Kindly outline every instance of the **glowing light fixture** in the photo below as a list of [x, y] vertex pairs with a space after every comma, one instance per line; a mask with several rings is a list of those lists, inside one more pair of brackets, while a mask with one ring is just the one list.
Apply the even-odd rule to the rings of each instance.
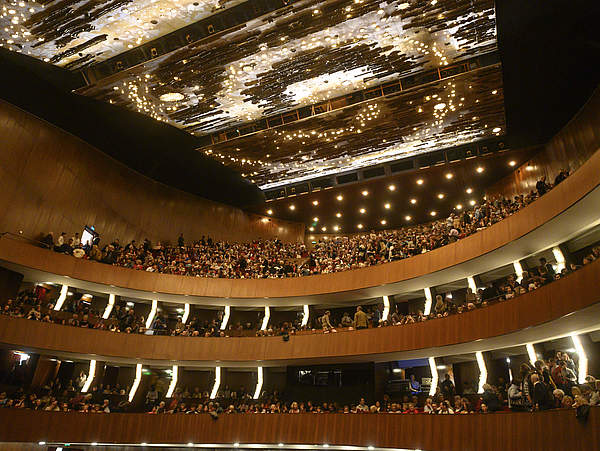
[[230, 306], [226, 305], [224, 308], [224, 313], [222, 321], [220, 326], [220, 330], [225, 330], [227, 326], [229, 320], [230, 314]]
[[343, 200], [343, 196], [341, 194], [336, 197], [336, 198], [338, 201], [342, 201]]
[[410, 203], [414, 205], [415, 204], [417, 203], [417, 199], [413, 198], [410, 200]]
[[90, 360], [90, 362], [89, 371], [84, 384], [81, 390], [82, 393], [87, 393], [94, 379], [96, 366], [96, 360]]
[[556, 268], [556, 272], [559, 273], [566, 267], [566, 261], [564, 255], [559, 247], [554, 247], [552, 250], [555, 259], [557, 263]]
[[501, 128], [499, 127], [495, 127], [492, 131], [493, 133], [497, 133], [501, 131]]
[[476, 205], [476, 201], [474, 200], [470, 200], [469, 203], [471, 206], [475, 206]]
[[528, 171], [533, 171], [535, 169], [534, 166], [530, 165], [529, 165], [524, 168]]
[[434, 107], [435, 110], [441, 110], [445, 108], [446, 106], [446, 104], [442, 102], [437, 104]]
[[432, 217], [437, 215], [437, 212], [435, 211], [431, 211], [430, 214]]
[[424, 183], [423, 179], [418, 179], [416, 182], [417, 185], [422, 185]]
[[309, 305], [305, 305], [307, 304], [303, 305], [303, 315], [302, 319], [301, 326], [304, 327], [308, 324], [310, 313]]
[[471, 194], [473, 191], [473, 189], [471, 188], [467, 188], [466, 191], [467, 194]]
[[386, 203], [385, 205], [384, 203], [384, 207], [385, 209], [389, 209], [391, 208], [391, 204], [390, 203]]
[[143, 364], [139, 363], [136, 366], [136, 373], [128, 398], [129, 402], [132, 402], [141, 381], [142, 375], [142, 365]]
[[261, 330], [266, 330], [267, 328], [270, 317], [270, 308], [269, 306], [265, 306], [265, 312], [261, 327]]
[[438, 383], [438, 373], [437, 368], [434, 357], [429, 357], [429, 364], [432, 376], [431, 384], [429, 394], [429, 396], [434, 396], [436, 392]]
[[337, 212], [336, 215], [337, 218], [341, 218], [342, 216], [343, 215], [339, 212]]
[[145, 323], [146, 329], [150, 329], [151, 326], [157, 311], [158, 303], [156, 299], [152, 301], [152, 305], [151, 310]]
[[315, 200], [311, 203], [315, 206], [318, 206], [319, 204], [318, 200]]
[[427, 288], [424, 288], [425, 301], [424, 310], [424, 315], [427, 316], [431, 313], [432, 301], [432, 295], [431, 291], [429, 287], [425, 287]]
[[314, 217], [313, 220], [314, 222], [318, 222], [319, 220], [319, 218], [318, 217]]
[[514, 160], [509, 161], [509, 166], [514, 167], [516, 165], [516, 161]]
[[272, 209], [268, 209], [270, 210], [266, 210], [268, 211], [266, 212], [268, 215], [272, 215], [273, 214], [273, 210]]
[[583, 385], [586, 381], [585, 380], [588, 370], [588, 359], [584, 348], [578, 335], [571, 335], [571, 338], [579, 358], [578, 367], [578, 383]]
[[442, 193], [440, 193], [437, 195], [438, 199], [442, 199], [446, 196]]
[[294, 204], [290, 204], [289, 207], [290, 210], [294, 211], [296, 207], [295, 206]]
[[471, 288], [472, 292], [475, 293], [477, 292], [477, 288], [476, 284], [474, 280], [474, 277], [470, 276], [471, 277], [467, 277], [468, 287]]
[[324, 232], [327, 230], [327, 227], [325, 226], [320, 229]]
[[256, 386], [253, 398], [255, 400], [259, 399], [262, 390], [263, 382], [263, 370], [262, 366], [257, 368], [258, 372], [257, 384]]
[[484, 168], [482, 166], [478, 166], [476, 169], [476, 172], [479, 173], [480, 173], [484, 172]]
[[383, 296], [383, 299], [384, 309], [382, 313], [382, 316], [381, 321], [387, 321], [389, 315], [390, 305], [388, 296]]
[[164, 102], [176, 102], [184, 99], [185, 97], [183, 94], [174, 92], [170, 92], [172, 93], [166, 93], [160, 96], [160, 100]]
[[413, 218], [409, 215], [406, 215], [404, 219], [407, 221], [409, 221]]
[[365, 214], [366, 213], [366, 209], [364, 208], [362, 208], [358, 211], [362, 214]]
[[357, 226], [358, 229], [362, 229], [363, 227], [363, 225], [359, 223]]
[[476, 358], [480, 373], [479, 378], [478, 393], [483, 393], [483, 385], [486, 384], [487, 380], [487, 370], [483, 356], [482, 352], [476, 352]]
[[55, 312], [56, 311], [60, 311], [66, 299], [68, 292], [69, 287], [66, 285], [62, 285], [61, 291], [59, 296], [54, 307]]
[[333, 228], [333, 229], [335, 232], [339, 231], [339, 226], [337, 225], [336, 224]]
[[102, 316], [103, 319], [108, 319], [111, 313], [115, 303], [115, 295], [113, 294], [109, 294], [109, 298], [107, 306], [106, 306]]
[[363, 190], [361, 194], [364, 196], [368, 196], [369, 192], [367, 190]]
[[187, 321], [189, 316], [190, 310], [190, 305], [189, 303], [185, 303], [184, 306], [184, 312], [182, 318], [182, 323], [185, 324], [186, 324]]
[[463, 208], [461, 204], [457, 204], [455, 208], [458, 210], [461, 210]]
[[514, 269], [517, 276], [516, 280], [519, 284], [520, 283], [523, 277], [523, 269], [521, 263], [518, 261], [514, 261], [513, 264]]
[[221, 367], [217, 366], [216, 368], [215, 366], [215, 381], [210, 395], [210, 399], [215, 399], [217, 395], [218, 391], [221, 381]]
[[388, 222], [384, 219], [383, 219], [380, 221], [381, 225], [386, 225], [387, 223]]
[[177, 382], [178, 378], [178, 367], [177, 365], [173, 365], [172, 370], [172, 376], [171, 381], [166, 394], [166, 398], [171, 398], [176, 387]]
[[535, 349], [532, 343], [526, 343], [526, 348], [529, 359], [531, 365], [534, 366], [537, 359], [537, 355], [536, 354]]
[[393, 185], [389, 185], [388, 188], [390, 191], [395, 191], [396, 188], [395, 185], [391, 184]]

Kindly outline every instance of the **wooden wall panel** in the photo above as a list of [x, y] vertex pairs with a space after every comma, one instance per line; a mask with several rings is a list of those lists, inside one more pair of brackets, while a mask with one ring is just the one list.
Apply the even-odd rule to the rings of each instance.
[[438, 416], [430, 415], [400, 415], [378, 414], [372, 415], [314, 414], [222, 415], [215, 421], [207, 415], [87, 414], [0, 409], [0, 440], [4, 442], [35, 442], [42, 441], [57, 443], [117, 443], [179, 444], [196, 443], [232, 444], [236, 442], [250, 444], [254, 443], [273, 444], [279, 443], [312, 445], [317, 444], [369, 446], [389, 448], [420, 449], [431, 451], [461, 450], [512, 451], [534, 450], [559, 451], [570, 449], [581, 451], [596, 450], [600, 439], [600, 407], [592, 407], [587, 422], [577, 421], [574, 410], [557, 410], [534, 413], [506, 413]]
[[0, 100], [0, 135], [2, 139], [2, 150], [0, 154], [0, 231], [17, 233], [22, 230], [25, 236], [33, 236], [53, 230], [55, 237], [63, 231], [71, 235], [82, 230], [85, 224], [94, 225], [101, 234], [104, 242], [117, 238], [124, 242], [143, 239], [175, 241], [181, 232], [190, 240], [206, 235], [232, 241], [277, 237], [287, 241], [304, 240], [304, 225], [275, 219], [263, 224], [259, 216], [248, 214], [239, 209], [203, 199], [156, 182], [130, 169], [77, 138], [5, 102]]
[[84, 354], [94, 354], [110, 358], [187, 361], [215, 361], [228, 362], [282, 361], [309, 359], [326, 359], [332, 357], [363, 357], [464, 343], [511, 333], [560, 318], [567, 314], [600, 302], [597, 281], [600, 277], [600, 261], [596, 261], [557, 281], [511, 300], [461, 314], [403, 326], [324, 334], [305, 334], [293, 336], [286, 343], [279, 337], [233, 337], [229, 338], [173, 337], [118, 334], [105, 331], [90, 330], [0, 316], [0, 343], [37, 349], [47, 352], [60, 351]]
[[285, 279], [225, 279], [190, 277], [151, 273], [106, 265], [90, 261], [83, 261], [29, 245], [23, 242], [5, 237], [0, 238], [0, 259], [27, 267], [55, 274], [67, 275], [72, 278], [148, 292], [154, 291], [167, 294], [227, 298], [279, 298], [308, 296], [363, 289], [415, 278], [465, 262], [495, 250], [510, 242], [522, 237], [555, 217], [583, 198], [600, 184], [600, 152], [595, 152], [571, 177], [537, 201], [508, 218], [464, 239], [424, 254], [390, 263], [343, 272]]
[[[584, 164], [600, 147], [600, 86], [577, 115], [530, 160], [518, 168], [511, 174], [492, 186], [487, 191], [488, 196], [500, 195], [510, 197], [528, 192], [535, 189], [536, 182], [544, 175], [551, 184], [562, 168], [569, 168], [572, 173]], [[533, 170], [526, 170], [526, 166], [531, 166]]]

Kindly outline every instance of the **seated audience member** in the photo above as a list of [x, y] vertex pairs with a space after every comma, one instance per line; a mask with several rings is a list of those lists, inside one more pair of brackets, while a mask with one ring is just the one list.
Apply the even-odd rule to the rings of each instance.
[[409, 389], [411, 393], [420, 393], [421, 391], [421, 386], [419, 382], [416, 379], [414, 374], [411, 374], [410, 376]]

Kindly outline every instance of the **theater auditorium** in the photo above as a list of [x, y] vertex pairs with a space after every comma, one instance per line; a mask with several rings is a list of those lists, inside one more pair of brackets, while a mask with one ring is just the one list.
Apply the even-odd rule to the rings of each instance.
[[146, 451], [199, 449], [207, 451], [597, 451], [600, 441], [600, 71], [599, 2], [589, 0], [0, 0], [0, 451]]

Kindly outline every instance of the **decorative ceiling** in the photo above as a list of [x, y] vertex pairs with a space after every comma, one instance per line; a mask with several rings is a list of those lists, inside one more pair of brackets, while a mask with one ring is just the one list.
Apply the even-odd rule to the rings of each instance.
[[39, 0], [35, 1], [15, 0], [1, 0], [2, 8], [0, 12], [0, 45], [19, 52], [56, 64], [67, 67], [75, 61], [82, 62], [90, 60], [101, 61], [209, 16], [217, 11], [243, 2], [243, 0]]

